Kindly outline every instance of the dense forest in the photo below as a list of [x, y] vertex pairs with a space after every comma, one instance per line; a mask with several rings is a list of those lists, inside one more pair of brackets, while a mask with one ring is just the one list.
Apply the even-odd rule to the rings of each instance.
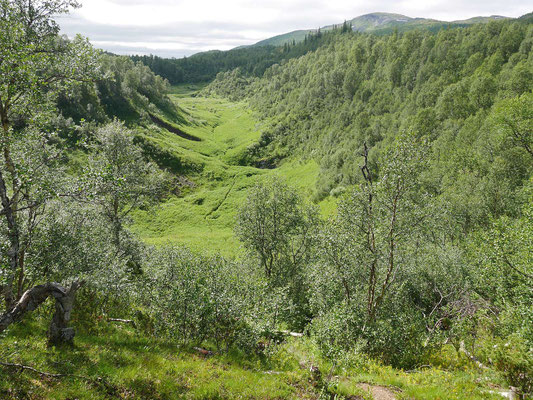
[[263, 75], [266, 69], [275, 64], [281, 64], [293, 58], [297, 58], [329, 42], [330, 38], [338, 33], [359, 32], [371, 32], [375, 35], [383, 35], [414, 30], [433, 32], [437, 32], [441, 30], [467, 27], [475, 23], [485, 23], [495, 20], [506, 19], [502, 17], [481, 17], [463, 21], [446, 22], [420, 18], [410, 18], [402, 15], [382, 13], [373, 13], [352, 19], [343, 23], [327, 26], [313, 30], [304, 30], [291, 32], [261, 41], [251, 46], [243, 46], [227, 51], [208, 51], [177, 59], [164, 58], [152, 55], [131, 55], [132, 60], [141, 62], [149, 67], [157, 74], [165, 78], [172, 84], [195, 83], [212, 81], [219, 72], [226, 72], [239, 68], [248, 75], [259, 77]]
[[237, 48], [229, 51], [210, 51], [196, 54], [192, 56], [179, 59], [169, 59], [156, 56], [131, 56], [131, 59], [137, 62], [141, 62], [157, 74], [168, 80], [171, 84], [194, 83], [205, 82], [213, 80], [219, 72], [231, 71], [238, 68], [253, 76], [263, 76], [265, 70], [274, 64], [281, 63], [289, 59], [299, 57], [317, 48], [329, 40], [331, 32], [326, 33], [318, 32], [307, 33], [303, 41], [287, 43], [279, 47], [268, 45]]
[[[0, 0], [0, 256], [0, 397], [8, 399], [79, 398], [171, 399], [175, 398], [454, 399], [502, 398], [503, 386], [524, 399], [533, 394], [533, 20], [531, 16], [432, 32], [424, 29], [376, 35], [341, 29], [309, 36], [302, 43], [200, 54], [183, 60], [119, 57], [95, 50], [84, 37], [64, 38], [53, 18], [79, 6], [73, 0]], [[219, 217], [233, 189], [241, 193], [230, 225], [240, 246], [234, 257], [191, 250], [174, 242], [151, 246], [135, 233], [135, 215], [156, 215], [159, 209], [169, 209], [173, 199], [192, 198], [189, 208], [180, 208], [163, 224], [182, 223], [186, 215], [206, 201], [200, 195], [226, 179], [231, 182], [201, 221]], [[235, 154], [215, 148], [210, 138], [229, 109], [232, 122], [250, 110], [261, 134]], [[281, 168], [316, 162], [319, 176], [308, 193], [276, 174]], [[173, 83], [193, 83], [215, 79], [187, 102]], [[238, 127], [229, 124], [227, 143], [239, 142]], [[327, 198], [335, 205], [327, 215], [319, 209]], [[207, 111], [217, 108], [212, 126]], [[200, 148], [192, 161], [185, 156]]]
[[[433, 147], [447, 147], [445, 152], [456, 153], [455, 149], [471, 155], [488, 158], [477, 163], [491, 163], [495, 152], [475, 146], [487, 146], [487, 136], [492, 136], [494, 130], [504, 130], [502, 117], [512, 110], [522, 110], [518, 103], [529, 104], [532, 78], [531, 22], [531, 18], [512, 22], [495, 22], [470, 28], [444, 30], [436, 34], [417, 31], [380, 37], [360, 34], [339, 35], [329, 44], [306, 56], [293, 60], [282, 66], [276, 65], [266, 71], [264, 77], [243, 86], [244, 71], [234, 71], [219, 75], [207, 91], [237, 97], [248, 95], [252, 104], [272, 125], [263, 135], [262, 146], [266, 148], [264, 156], [281, 157], [295, 151], [317, 158], [322, 166], [324, 181], [319, 188], [319, 196], [324, 196], [332, 190], [342, 190], [342, 186], [356, 184], [362, 177], [359, 172], [363, 143], [370, 147], [371, 164], [399, 132], [416, 132], [419, 137], [435, 142]], [[530, 152], [529, 126], [515, 133], [507, 133], [516, 140], [504, 144], [521, 147], [525, 155]], [[438, 165], [441, 174], [464, 168], [451, 160], [449, 166]], [[512, 159], [522, 166], [528, 166], [527, 160]], [[494, 194], [500, 192], [494, 187], [486, 187], [487, 191]], [[519, 181], [528, 180], [526, 170]], [[495, 212], [498, 205], [486, 206]], [[479, 195], [489, 201], [492, 196]]]

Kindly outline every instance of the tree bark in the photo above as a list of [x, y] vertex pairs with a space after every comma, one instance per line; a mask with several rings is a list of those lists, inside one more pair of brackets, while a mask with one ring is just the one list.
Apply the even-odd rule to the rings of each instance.
[[0, 169], [0, 199], [6, 219], [8, 230], [8, 235], [10, 243], [10, 247], [7, 253], [8, 253], [10, 268], [7, 285], [4, 289], [4, 296], [7, 310], [9, 310], [15, 305], [15, 295], [13, 289], [13, 285], [17, 269], [19, 265], [19, 260], [18, 260], [20, 248], [18, 227], [14, 212], [13, 213], [12, 203], [8, 196], [8, 192], [3, 175]]
[[85, 283], [76, 281], [67, 289], [57, 283], [48, 283], [36, 286], [26, 291], [12, 309], [9, 310], [0, 316], [0, 333], [2, 332], [13, 323], [19, 321], [28, 312], [35, 310], [45, 301], [52, 296], [56, 301], [56, 309], [48, 333], [48, 337], [51, 344], [71, 342], [74, 337], [74, 329], [66, 327], [70, 319], [77, 290]]
[[49, 344], [71, 343], [75, 335], [74, 329], [68, 327], [68, 323], [70, 320], [72, 311], [74, 304], [77, 291], [83, 284], [83, 282], [74, 282], [69, 288], [61, 293], [55, 292], [52, 293], [56, 301], [55, 306], [55, 312], [52, 319], [48, 333]]

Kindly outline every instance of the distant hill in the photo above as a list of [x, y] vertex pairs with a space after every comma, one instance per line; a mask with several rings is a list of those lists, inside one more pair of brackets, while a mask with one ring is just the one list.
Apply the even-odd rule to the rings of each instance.
[[[450, 26], [466, 26], [478, 23], [486, 23], [490, 21], [509, 18], [504, 16], [474, 17], [469, 19], [453, 21], [449, 22], [423, 18], [414, 18], [399, 14], [377, 12], [360, 16], [346, 21], [346, 24], [351, 27], [353, 31], [361, 32], [384, 33], [389, 33], [393, 30], [403, 31], [421, 28], [425, 28], [431, 30], [438, 30]], [[300, 42], [304, 40], [306, 36], [312, 33], [316, 33], [319, 29], [308, 29], [304, 30], [298, 30], [272, 37], [261, 41], [252, 46], [281, 46], [287, 43]], [[342, 21], [340, 24], [332, 25], [321, 27], [321, 31], [327, 31], [343, 25]]]
[[278, 35], [268, 39], [263, 40], [252, 46], [281, 46], [287, 43], [292, 43], [293, 41], [298, 42], [302, 42], [308, 34], [314, 33], [317, 31], [313, 29], [314, 30], [298, 30], [284, 34]]
[[[383, 13], [372, 13], [355, 18], [337, 25], [323, 26], [320, 31], [326, 34], [317, 35], [318, 29], [307, 29], [294, 31], [267, 39], [250, 46], [242, 46], [226, 51], [210, 51], [195, 54], [189, 57], [178, 59], [167, 59], [151, 55], [135, 56], [130, 57], [136, 62], [141, 62], [146, 65], [157, 74], [167, 79], [171, 84], [194, 83], [210, 81], [214, 79], [219, 72], [229, 71], [239, 68], [245, 76], [261, 77], [270, 66], [281, 63], [285, 60], [296, 58], [315, 50], [333, 39], [335, 27], [340, 32], [345, 32], [350, 30], [379, 35], [385, 35], [396, 30], [400, 32], [417, 29], [422, 29], [435, 32], [448, 27], [463, 27], [495, 20], [509, 19], [501, 16], [477, 17], [466, 20], [448, 22], [422, 18], [413, 18], [399, 14]], [[531, 15], [525, 15], [520, 20], [528, 19]]]

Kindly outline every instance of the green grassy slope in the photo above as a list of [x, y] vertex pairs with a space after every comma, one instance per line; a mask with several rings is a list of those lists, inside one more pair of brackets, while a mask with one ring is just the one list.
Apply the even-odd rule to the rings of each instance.
[[[260, 178], [275, 174], [283, 177], [292, 185], [298, 188], [306, 198], [311, 198], [319, 172], [318, 166], [314, 161], [286, 160], [276, 171], [238, 165], [248, 147], [259, 139], [261, 128], [245, 103], [234, 103], [224, 99], [193, 97], [196, 86], [175, 87], [171, 96], [180, 108], [187, 121], [175, 126], [190, 135], [198, 137], [201, 141], [187, 140], [165, 129], [152, 128], [144, 132], [144, 139], [180, 159], [181, 164], [191, 166], [185, 172], [190, 183], [182, 191], [181, 195], [173, 196], [155, 209], [137, 211], [134, 215], [133, 231], [140, 235], [146, 242], [156, 245], [171, 243], [185, 245], [195, 250], [211, 252], [219, 251], [226, 256], [235, 255], [239, 246], [233, 234], [233, 227], [236, 213], [246, 197], [248, 189]], [[325, 215], [334, 211], [334, 200], [327, 199], [320, 204]]]
[[[371, 400], [370, 389], [376, 385], [393, 394], [395, 399], [454, 400], [502, 399], [494, 392], [501, 390], [498, 377], [492, 375], [489, 380], [486, 373], [478, 370], [466, 358], [457, 360], [454, 350], [450, 352], [454, 362], [460, 362], [461, 367], [451, 371], [433, 368], [407, 372], [379, 365], [369, 360], [359, 360], [357, 366], [340, 368], [321, 358], [313, 344], [307, 338], [292, 338], [280, 345], [271, 346], [266, 357], [232, 351], [205, 357], [192, 348], [180, 347], [175, 343], [147, 336], [128, 325], [114, 325], [104, 320], [95, 321], [90, 330], [78, 329], [74, 347], [65, 348], [47, 347], [45, 336], [47, 316], [39, 315], [19, 323], [3, 337], [0, 349], [0, 399], [5, 400], [33, 399], [79, 400], [130, 399], [313, 399], [326, 398]], [[321, 373], [310, 373], [311, 365], [318, 369]], [[35, 370], [23, 369], [12, 364], [24, 365]], [[60, 374], [52, 376], [39, 373]]]

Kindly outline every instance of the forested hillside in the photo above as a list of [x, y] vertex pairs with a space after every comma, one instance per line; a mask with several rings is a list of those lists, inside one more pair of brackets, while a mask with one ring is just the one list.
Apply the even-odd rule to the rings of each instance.
[[243, 46], [227, 51], [209, 51], [178, 59], [162, 58], [154, 55], [144, 56], [132, 56], [133, 61], [140, 61], [151, 68], [155, 73], [162, 76], [172, 84], [207, 82], [215, 78], [217, 73], [230, 71], [238, 67], [247, 74], [255, 76], [262, 76], [266, 69], [276, 63], [281, 63], [300, 56], [316, 49], [323, 44], [327, 44], [331, 33], [362, 32], [371, 32], [378, 35], [385, 35], [394, 32], [403, 32], [413, 30], [420, 30], [436, 32], [443, 29], [450, 29], [464, 27], [479, 23], [487, 23], [494, 20], [507, 19], [500, 16], [472, 18], [468, 20], [448, 22], [421, 18], [412, 18], [397, 14], [379, 13], [373, 13], [354, 18], [343, 23], [321, 27], [317, 29], [301, 30], [287, 33], [263, 40], [251, 46]]
[[283, 47], [269, 46], [247, 47], [224, 51], [212, 51], [200, 53], [179, 59], [167, 59], [156, 56], [132, 56], [133, 61], [139, 61], [150, 67], [153, 71], [166, 79], [173, 84], [193, 83], [206, 82], [214, 79], [219, 72], [232, 70], [239, 67], [248, 74], [255, 76], [262, 76], [265, 70], [272, 65], [304, 54], [315, 49], [328, 40], [328, 36], [320, 33], [309, 33], [302, 42], [297, 42], [286, 43]]
[[[533, 382], [533, 24], [530, 17], [433, 32], [422, 30], [375, 35], [345, 29], [313, 35], [300, 44], [203, 54], [181, 61], [146, 57], [139, 62], [102, 53], [80, 36], [71, 40], [61, 36], [54, 18], [79, 6], [73, 0], [0, 0], [0, 398], [4, 399], [456, 399], [532, 398]], [[169, 74], [188, 85], [170, 87]], [[191, 83], [217, 77], [203, 89]]]
[[[436, 189], [462, 192], [461, 199], [454, 195], [465, 221], [483, 221], [489, 214], [500, 214], [529, 176], [531, 136], [528, 125], [515, 134], [507, 130], [504, 118], [517, 118], [509, 123], [520, 124], [529, 117], [523, 108], [531, 104], [531, 90], [533, 77], [532, 32], [531, 23], [526, 20], [517, 22], [494, 22], [465, 29], [449, 29], [435, 34], [419, 31], [383, 36], [356, 34], [337, 35], [331, 43], [303, 57], [269, 68], [262, 79], [237, 79], [242, 73], [221, 73], [206, 91], [236, 97], [249, 96], [251, 104], [271, 125], [264, 133], [260, 146], [250, 150], [263, 156], [280, 159], [295, 152], [316, 159], [322, 167], [322, 180], [317, 188], [319, 197], [342, 192], [345, 187], [362, 181], [360, 170], [364, 142], [370, 149], [370, 163], [376, 174], [381, 153], [400, 132], [411, 132], [432, 143], [432, 178], [441, 185], [451, 181], [450, 187]], [[513, 186], [503, 188], [498, 176], [506, 170], [513, 171]], [[495, 148], [505, 149], [504, 153], [495, 152]], [[494, 163], [496, 154], [503, 159]]]

